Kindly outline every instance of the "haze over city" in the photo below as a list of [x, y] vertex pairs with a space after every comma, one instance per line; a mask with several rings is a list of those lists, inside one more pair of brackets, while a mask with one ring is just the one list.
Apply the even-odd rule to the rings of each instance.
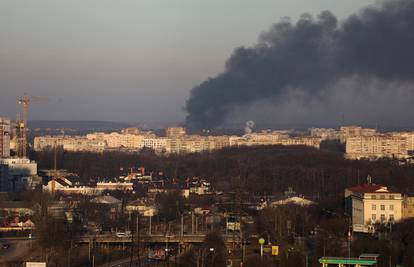
[[[214, 78], [225, 70], [226, 62], [238, 47], [253, 48], [272, 26], [290, 17], [293, 25], [298, 21], [303, 13], [309, 13], [317, 22], [319, 13], [327, 10], [337, 17], [339, 26], [352, 14], [360, 14], [361, 9], [381, 3], [377, 1], [274, 1], [210, 1], [201, 3], [196, 1], [108, 1], [42, 1], [42, 5], [35, 1], [19, 2], [6, 0], [0, 2], [0, 52], [2, 59], [0, 63], [1, 96], [0, 101], [0, 113], [15, 118], [17, 96], [27, 93], [31, 95], [49, 97], [49, 102], [31, 106], [30, 119], [55, 120], [96, 120], [138, 122], [184, 122], [187, 114], [185, 108], [191, 90], [210, 77]], [[361, 77], [361, 81], [345, 77], [330, 83], [331, 87], [319, 90], [316, 97], [311, 97], [298, 90], [263, 98], [252, 96], [249, 101], [229, 101], [225, 112], [220, 113], [220, 123], [207, 122], [201, 127], [215, 127], [223, 123], [243, 122], [250, 119], [267, 124], [339, 124], [343, 121], [373, 125], [402, 126], [409, 125], [410, 113], [406, 112], [413, 100], [412, 86], [405, 79], [403, 84], [396, 80], [384, 82], [374, 75], [368, 79]], [[258, 84], [258, 93], [266, 85]]]
[[414, 126], [412, 108], [414, 96], [414, 0], [115, 0], [0, 0], [0, 267], [96, 267], [409, 267], [414, 266]]

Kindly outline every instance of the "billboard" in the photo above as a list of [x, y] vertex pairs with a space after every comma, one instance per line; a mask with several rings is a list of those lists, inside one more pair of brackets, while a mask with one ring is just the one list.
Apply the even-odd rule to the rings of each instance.
[[24, 266], [29, 267], [46, 267], [46, 263], [44, 262], [26, 262], [26, 265]]

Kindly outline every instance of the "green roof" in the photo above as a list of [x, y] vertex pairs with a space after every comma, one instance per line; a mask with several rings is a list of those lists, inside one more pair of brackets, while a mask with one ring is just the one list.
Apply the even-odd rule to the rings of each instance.
[[340, 258], [328, 257], [324, 257], [319, 259], [319, 263], [334, 264], [348, 264], [355, 265], [357, 264], [365, 266], [371, 266], [378, 263], [377, 262], [377, 261], [372, 259], [368, 259], [348, 258]]

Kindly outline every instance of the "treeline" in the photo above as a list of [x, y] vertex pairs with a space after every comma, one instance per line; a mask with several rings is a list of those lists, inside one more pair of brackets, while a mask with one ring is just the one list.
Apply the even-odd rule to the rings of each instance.
[[[79, 174], [82, 180], [111, 178], [116, 177], [121, 173], [121, 169], [143, 166], [149, 171], [162, 172], [168, 177], [182, 179], [193, 176], [200, 176], [208, 178], [218, 190], [233, 190], [236, 186], [252, 195], [269, 195], [286, 191], [289, 187], [293, 188], [296, 192], [322, 200], [343, 195], [344, 188], [366, 181], [368, 175], [373, 176], [373, 183], [388, 185], [402, 192], [414, 192], [414, 185], [412, 181], [414, 174], [414, 166], [402, 166], [391, 160], [380, 160], [375, 162], [346, 160], [341, 153], [315, 149], [299, 146], [258, 146], [250, 147], [229, 148], [208, 153], [198, 153], [182, 155], [157, 155], [151, 151], [147, 150], [135, 153], [116, 152], [94, 153], [76, 153], [59, 150], [56, 154], [57, 160], [57, 168], [71, 171]], [[38, 161], [40, 169], [51, 169], [54, 165], [54, 151], [49, 151], [33, 153], [33, 158]]]

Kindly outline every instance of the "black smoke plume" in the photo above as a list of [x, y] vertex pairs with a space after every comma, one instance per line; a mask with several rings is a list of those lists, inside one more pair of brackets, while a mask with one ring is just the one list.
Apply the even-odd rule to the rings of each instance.
[[394, 0], [382, 2], [378, 5], [365, 8], [341, 22], [331, 13], [326, 11], [314, 18], [306, 13], [294, 24], [288, 19], [284, 19], [272, 26], [270, 30], [262, 34], [256, 46], [249, 48], [243, 47], [237, 48], [226, 63], [225, 71], [214, 78], [209, 79], [192, 89], [190, 97], [186, 102], [187, 126], [194, 128], [213, 128], [221, 125], [232, 107], [247, 105], [255, 101], [272, 98], [278, 105], [291, 90], [300, 90], [309, 97], [316, 97], [326, 88], [333, 85], [340, 79], [356, 77], [360, 79], [379, 79], [385, 82], [397, 82], [412, 83], [414, 79], [414, 0]]

